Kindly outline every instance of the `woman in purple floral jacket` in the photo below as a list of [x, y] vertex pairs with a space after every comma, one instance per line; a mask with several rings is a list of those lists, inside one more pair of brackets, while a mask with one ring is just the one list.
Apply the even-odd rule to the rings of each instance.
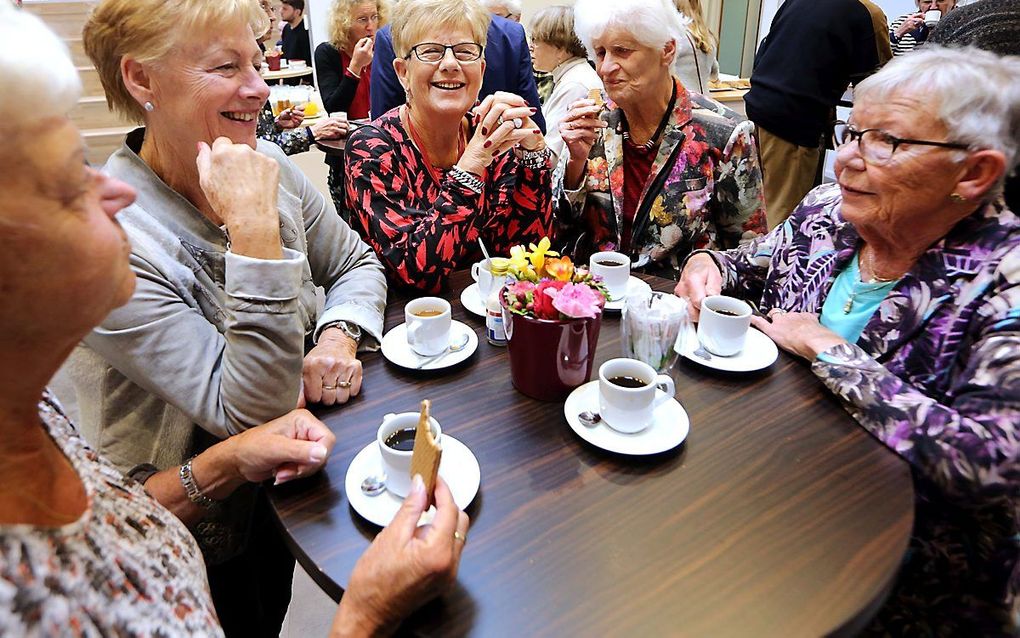
[[725, 252], [698, 252], [686, 262], [677, 291], [698, 307], [706, 294], [724, 293], [758, 301], [771, 320], [756, 319], [754, 324], [787, 350], [811, 361], [812, 369], [862, 426], [911, 464], [917, 496], [914, 536], [896, 588], [870, 630], [891, 635], [1016, 635], [1020, 628], [1020, 535], [1020, 220], [1000, 199], [1003, 177], [1017, 166], [1020, 143], [1020, 58], [1002, 58], [974, 49], [955, 50], [927, 47], [893, 62], [857, 87], [850, 125], [837, 126], [837, 183], [810, 192], [786, 223], [748, 245]]

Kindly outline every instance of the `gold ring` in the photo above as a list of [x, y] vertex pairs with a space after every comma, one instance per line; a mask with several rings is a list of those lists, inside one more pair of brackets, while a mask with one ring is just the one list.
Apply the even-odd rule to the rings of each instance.
[[455, 530], [454, 533], [454, 539], [466, 544], [467, 537], [459, 531]]
[[323, 384], [321, 389], [328, 390], [336, 390], [338, 386], [335, 386]]
[[345, 381], [339, 381], [338, 380], [337, 387], [342, 389], [346, 389], [350, 388], [352, 384], [349, 380]]

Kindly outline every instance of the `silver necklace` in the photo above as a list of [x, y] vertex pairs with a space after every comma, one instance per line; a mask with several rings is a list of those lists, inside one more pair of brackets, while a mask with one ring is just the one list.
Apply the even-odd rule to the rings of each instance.
[[[853, 283], [852, 285], [849, 297], [841, 310], [846, 316], [852, 311], [857, 295], [877, 290], [897, 281], [897, 278], [888, 279], [877, 276], [873, 263], [873, 258], [870, 253], [865, 254], [863, 247], [859, 252], [859, 256], [864, 254], [868, 268], [872, 274], [872, 278], [866, 282], [861, 278], [861, 284], [873, 287], [858, 291]], [[860, 258], [858, 258], [859, 272], [860, 270]]]

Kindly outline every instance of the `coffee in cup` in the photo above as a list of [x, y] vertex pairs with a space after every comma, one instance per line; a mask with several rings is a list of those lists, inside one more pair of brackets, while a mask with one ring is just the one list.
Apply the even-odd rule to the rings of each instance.
[[634, 359], [617, 358], [607, 361], [599, 368], [599, 409], [600, 415], [607, 425], [617, 431], [628, 434], [639, 432], [651, 425], [655, 409], [675, 395], [675, 383], [669, 375], [659, 375], [651, 366]]
[[731, 297], [716, 295], [707, 297], [702, 301], [697, 334], [699, 341], [710, 352], [719, 356], [732, 356], [740, 352], [744, 346], [752, 315], [750, 306], [744, 301]]
[[[405, 412], [397, 414], [386, 414], [377, 431], [377, 442], [382, 461], [382, 470], [386, 475], [386, 489], [396, 496], [403, 498], [409, 493], [412, 479], [410, 472], [416, 428], [420, 416], [420, 412]], [[441, 425], [431, 416], [429, 422], [434, 438], [439, 442], [441, 435]]]
[[626, 296], [630, 273], [631, 260], [627, 255], [612, 251], [602, 251], [592, 255], [589, 262], [589, 269], [592, 274], [601, 276], [603, 282], [609, 294], [609, 301], [616, 301], [622, 299]]
[[412, 301], [405, 305], [405, 314], [406, 336], [409, 347], [416, 353], [423, 356], [429, 356], [441, 353], [449, 346], [452, 321], [450, 304], [446, 300], [436, 297], [423, 297]]

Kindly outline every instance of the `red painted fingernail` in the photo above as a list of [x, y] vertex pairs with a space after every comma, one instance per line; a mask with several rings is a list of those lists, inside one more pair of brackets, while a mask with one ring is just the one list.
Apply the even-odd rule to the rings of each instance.
[[540, 129], [536, 129], [532, 131], [534, 132], [533, 133], [540, 135], [541, 135], [541, 131]]
[[488, 140], [483, 144], [483, 148], [489, 148], [492, 144], [492, 142]]
[[537, 108], [532, 107], [531, 109], [530, 107], [530, 112], [533, 114], [537, 113]]
[[488, 130], [487, 127], [483, 127], [482, 126], [481, 131], [483, 135], [487, 135], [488, 134]]

